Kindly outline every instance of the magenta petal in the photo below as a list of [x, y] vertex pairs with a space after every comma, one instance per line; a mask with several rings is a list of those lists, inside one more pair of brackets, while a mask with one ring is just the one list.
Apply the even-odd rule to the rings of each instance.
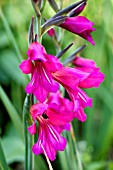
[[86, 115], [84, 112], [83, 108], [80, 108], [80, 110], [79, 108], [77, 112], [75, 112], [75, 118], [76, 118], [81, 121], [83, 122], [86, 121], [87, 116]]
[[60, 135], [59, 134], [56, 130], [55, 127], [53, 127], [50, 123], [48, 126], [48, 138], [51, 144], [54, 148], [56, 150], [64, 151], [63, 150], [65, 149], [66, 145], [66, 139]]
[[39, 104], [35, 104], [30, 108], [30, 112], [34, 120], [36, 120], [36, 117], [42, 115], [45, 110], [47, 110], [48, 106], [48, 104], [42, 103], [37, 103]]
[[92, 107], [92, 99], [90, 98], [89, 97], [84, 91], [79, 88], [78, 89], [78, 97], [80, 100], [83, 108], [88, 107], [86, 106]]
[[[72, 120], [74, 117], [74, 113], [68, 110], [62, 110], [62, 107], [61, 110], [58, 110], [58, 111], [54, 109], [49, 109], [47, 110], [47, 114], [49, 118], [50, 123], [52, 123], [54, 125], [60, 126], [66, 124], [68, 122], [72, 121]], [[63, 106], [59, 106], [61, 107]]]
[[92, 27], [92, 26], [95, 24], [86, 18], [82, 16], [78, 16], [76, 17], [70, 17], [66, 18], [66, 19], [61, 25], [60, 23], [60, 27], [64, 28], [65, 29], [78, 35], [87, 40], [93, 45], [95, 45], [95, 44], [90, 33], [96, 30], [96, 29]]
[[26, 93], [33, 93], [36, 97], [39, 102], [43, 102], [45, 101], [47, 96], [49, 93], [50, 92], [56, 92], [58, 90], [59, 86], [59, 84], [52, 79], [52, 76], [48, 69], [46, 68], [44, 64], [40, 62], [36, 62], [35, 65], [34, 72], [33, 70], [32, 77], [30, 82], [26, 87]]
[[80, 67], [91, 67], [95, 68], [96, 66], [96, 64], [93, 60], [85, 58], [79, 57], [78, 56], [74, 59], [73, 63], [75, 66]]
[[45, 146], [45, 150], [48, 157], [51, 161], [54, 161], [56, 158], [56, 151], [48, 141]]
[[44, 47], [40, 44], [38, 42], [34, 42], [31, 44], [30, 45], [27, 52], [28, 58], [28, 59], [32, 61], [33, 60], [40, 60], [46, 62], [44, 61], [48, 61], [47, 60], [45, 56], [45, 52], [46, 54]]
[[39, 102], [43, 103], [46, 99], [49, 93], [48, 91], [43, 88], [44, 87], [39, 86], [36, 91], [33, 92], [34, 95]]
[[33, 69], [33, 65], [31, 61], [29, 60], [24, 60], [19, 66], [19, 67], [24, 74], [27, 74], [32, 73]]
[[47, 31], [47, 32], [49, 36], [53, 37], [55, 34], [55, 32], [53, 28], [52, 28]]
[[66, 123], [63, 128], [68, 131], [70, 130], [71, 126], [69, 123]]
[[104, 74], [99, 71], [101, 69], [97, 68], [80, 68], [83, 70], [81, 71], [88, 72], [90, 73], [88, 77], [81, 82], [80, 81], [79, 87], [86, 88], [92, 88], [93, 87], [98, 88], [101, 83], [103, 82], [105, 77]]
[[45, 64], [46, 67], [49, 71], [54, 72], [62, 68], [63, 67], [58, 58], [54, 56], [49, 54], [45, 54], [47, 59], [48, 59], [46, 63]]
[[28, 132], [32, 135], [36, 133], [36, 123], [33, 123], [32, 125], [28, 127]]
[[69, 99], [65, 98], [63, 98], [60, 91], [55, 92], [57, 93], [50, 93], [47, 103], [51, 105], [52, 103], [55, 104], [59, 105], [61, 107], [62, 111], [63, 109], [67, 111], [72, 111], [73, 109], [73, 104]]
[[65, 125], [59, 126], [55, 126], [55, 128], [59, 134], [64, 130], [69, 131], [71, 127], [70, 124], [71, 123], [66, 123]]
[[40, 139], [38, 142], [33, 145], [32, 150], [35, 155], [37, 155], [43, 153], [43, 150], [42, 149]]
[[71, 70], [70, 71], [71, 68], [68, 69], [68, 68], [63, 67], [63, 68], [59, 70], [52, 74], [54, 79], [60, 83], [65, 87], [68, 86], [72, 88], [76, 88], [74, 87], [78, 86], [79, 80], [75, 73]]

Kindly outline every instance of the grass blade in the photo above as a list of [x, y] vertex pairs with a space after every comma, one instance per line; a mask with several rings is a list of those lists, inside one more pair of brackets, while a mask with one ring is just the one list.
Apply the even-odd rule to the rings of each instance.
[[0, 169], [3, 170], [8, 170], [8, 166], [6, 162], [5, 155], [4, 155], [1, 143], [1, 138], [0, 140]]
[[20, 63], [22, 61], [22, 57], [20, 56], [22, 56], [18, 47], [15, 39], [10, 27], [8, 22], [7, 21], [7, 20], [1, 8], [0, 9], [0, 16], [6, 31], [10, 41], [11, 41], [12, 44], [18, 56], [19, 60]]
[[22, 122], [20, 118], [18, 113], [15, 108], [10, 101], [8, 97], [2, 87], [0, 85], [0, 93], [1, 99], [9, 115], [11, 120], [14, 125], [14, 126], [20, 135], [23, 140], [23, 127]]

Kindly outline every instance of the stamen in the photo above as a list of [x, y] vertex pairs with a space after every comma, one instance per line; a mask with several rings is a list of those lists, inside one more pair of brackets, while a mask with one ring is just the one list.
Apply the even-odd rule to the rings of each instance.
[[45, 156], [50, 170], [53, 170], [52, 166], [46, 152], [42, 144], [41, 145], [41, 146], [43, 150]]

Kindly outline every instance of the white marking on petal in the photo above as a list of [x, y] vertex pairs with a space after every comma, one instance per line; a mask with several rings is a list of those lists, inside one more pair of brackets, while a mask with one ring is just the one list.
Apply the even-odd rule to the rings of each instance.
[[44, 74], [49, 83], [51, 84], [51, 82], [47, 74], [46, 73], [45, 69], [42, 67]]
[[79, 92], [78, 95], [85, 101], [83, 102], [87, 102], [87, 101]]
[[50, 125], [47, 124], [50, 131], [56, 140], [58, 143], [59, 141], [57, 137], [54, 132], [50, 126]]

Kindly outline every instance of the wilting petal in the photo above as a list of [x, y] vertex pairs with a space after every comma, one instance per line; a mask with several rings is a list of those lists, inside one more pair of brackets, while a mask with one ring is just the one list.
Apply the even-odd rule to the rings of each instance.
[[33, 123], [32, 125], [28, 127], [28, 132], [32, 135], [36, 133], [36, 123]]
[[96, 30], [97, 29], [93, 28], [94, 23], [89, 20], [86, 18], [82, 16], [79, 16], [75, 17], [70, 17], [66, 18], [66, 20], [61, 24], [59, 26], [65, 29], [78, 35], [87, 40], [93, 45], [95, 45], [95, 44], [90, 33]]
[[88, 67], [93, 68], [91, 67], [95, 68], [96, 66], [96, 64], [93, 60], [85, 58], [79, 57], [78, 56], [76, 57], [75, 58], [73, 62], [74, 65], [78, 67]]
[[24, 60], [19, 66], [19, 67], [24, 74], [27, 74], [32, 73], [34, 65], [33, 67], [33, 65], [31, 61], [29, 60]]

